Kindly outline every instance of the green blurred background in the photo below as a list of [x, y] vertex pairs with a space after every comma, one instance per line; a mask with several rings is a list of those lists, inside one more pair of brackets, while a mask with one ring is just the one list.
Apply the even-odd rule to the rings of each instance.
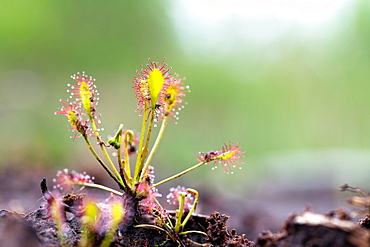
[[[90, 156], [82, 140], [71, 141], [65, 117], [52, 114], [61, 106], [59, 100], [68, 98], [66, 83], [71, 83], [70, 75], [82, 70], [96, 78], [100, 97], [99, 107], [106, 136], [113, 134], [120, 123], [139, 132], [141, 119], [135, 111], [136, 101], [131, 86], [135, 71], [150, 58], [161, 62], [164, 56], [175, 72], [187, 78], [186, 83], [193, 91], [184, 98], [189, 103], [182, 112], [178, 125], [170, 124], [154, 161], [158, 181], [196, 163], [195, 153], [216, 150], [224, 143], [239, 142], [243, 144], [246, 155], [242, 170], [230, 175], [203, 167], [173, 182], [169, 186], [180, 184], [198, 189], [206, 195], [201, 210], [207, 213], [237, 202], [243, 207], [253, 207], [254, 202], [272, 210], [280, 210], [278, 204], [287, 197], [290, 202], [307, 192], [326, 190], [330, 191], [318, 197], [310, 193], [301, 203], [282, 206], [283, 218], [295, 209], [298, 213], [309, 203], [324, 211], [334, 206], [347, 204], [337, 190], [344, 182], [369, 190], [370, 144], [370, 97], [370, 5], [368, 1], [284, 1], [280, 3], [252, 1], [14, 1], [1, 0], [0, 5], [0, 98], [1, 128], [0, 165], [2, 169], [35, 170], [43, 169], [52, 172], [65, 167], [79, 171], [86, 170], [97, 173], [103, 172]], [[19, 182], [38, 193], [38, 184], [28, 184], [31, 176], [44, 176], [40, 173], [24, 177]], [[207, 209], [207, 204], [220, 195], [226, 198], [217, 205]], [[328, 208], [318, 203], [329, 198]]]

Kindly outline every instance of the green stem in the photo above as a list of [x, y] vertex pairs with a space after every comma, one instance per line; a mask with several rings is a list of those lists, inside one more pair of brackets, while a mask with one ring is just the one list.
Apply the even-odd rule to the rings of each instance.
[[159, 132], [155, 142], [148, 157], [142, 170], [145, 171], [147, 170], [156, 151], [163, 136], [163, 134], [166, 128], [168, 120], [168, 116], [165, 116], [165, 117], [162, 122], [161, 128]]
[[167, 231], [160, 227], [155, 225], [145, 224], [141, 224], [139, 225], [134, 225], [134, 227], [141, 228], [145, 227], [154, 228], [158, 230], [163, 231], [167, 233]]
[[116, 176], [105, 164], [98, 155], [92, 147], [90, 143], [86, 134], [83, 134], [83, 136], [87, 145], [89, 149], [93, 155], [102, 166], [115, 181], [119, 184], [122, 189], [125, 189], [123, 184]]
[[183, 222], [181, 224], [181, 228], [183, 229], [190, 218], [194, 212], [199, 199], [199, 193], [195, 190], [191, 189], [187, 189], [188, 194], [189, 193], [194, 194], [195, 197], [193, 205], [187, 215]]
[[[139, 144], [138, 153], [136, 161], [134, 176], [136, 182], [136, 178], [139, 176], [140, 170], [141, 157], [143, 152], [143, 147], [145, 138], [145, 134], [147, 125], [148, 116], [146, 112], [143, 113], [143, 118], [141, 131], [141, 135]], [[144, 110], [149, 106], [145, 100], [144, 109]]]
[[122, 179], [118, 171], [112, 161], [110, 157], [107, 152], [106, 148], [105, 148], [104, 144], [100, 144], [101, 148], [103, 152], [103, 153], [112, 169], [120, 182], [122, 183]]
[[78, 185], [80, 185], [88, 187], [96, 188], [104, 190], [115, 194], [121, 196], [123, 195], [123, 193], [115, 190], [111, 188], [98, 184], [90, 183], [78, 183]]
[[145, 160], [147, 157], [148, 149], [151, 136], [152, 131], [154, 124], [155, 115], [154, 111], [152, 111], [147, 132], [143, 154], [145, 154], [141, 160], [141, 167], [140, 172], [142, 175], [144, 171], [145, 173], [145, 170], [143, 170]]
[[[123, 182], [123, 183], [127, 189], [126, 191], [128, 194], [132, 194], [132, 178], [129, 178], [125, 170], [124, 169], [124, 164], [120, 166], [120, 172]], [[126, 160], [122, 160], [122, 163], [126, 162], [124, 161]], [[130, 184], [127, 183], [129, 182]]]
[[201, 162], [197, 164], [192, 167], [189, 168], [179, 173], [172, 176], [161, 181], [157, 183], [150, 187], [155, 187], [172, 180], [181, 176], [201, 166], [207, 163], [205, 162]]
[[137, 157], [140, 159], [139, 162], [139, 167], [135, 167], [138, 169], [135, 179], [136, 182], [140, 181], [141, 176], [145, 173], [145, 170], [143, 170], [144, 164], [144, 162], [147, 156], [149, 143], [154, 123], [155, 113], [153, 110], [150, 113], [151, 116], [150, 117], [149, 124], [146, 136], [144, 148], [143, 146], [142, 150], [141, 155]]
[[179, 231], [181, 230], [183, 225], [182, 226], [181, 220], [182, 222], [182, 217], [184, 212], [185, 202], [185, 198], [187, 195], [187, 193], [183, 192], [181, 193], [180, 193], [178, 197], [179, 204], [179, 208], [180, 209], [176, 210], [176, 220], [174, 230], [175, 233], [181, 232]]
[[177, 233], [180, 235], [191, 234], [195, 233], [204, 235], [205, 236], [209, 236], [204, 232], [195, 230], [192, 230], [188, 231], [184, 231], [180, 233]]
[[114, 165], [105, 147], [104, 143], [101, 139], [99, 132], [97, 131], [97, 127], [95, 121], [95, 120], [92, 115], [89, 115], [91, 122], [91, 126], [93, 130], [95, 135], [97, 136], [98, 144], [99, 144], [104, 155], [114, 173], [117, 178], [119, 184], [123, 184], [122, 178]]
[[131, 182], [131, 172], [129, 156], [128, 151], [128, 132], [126, 131], [123, 138], [123, 142], [124, 160], [125, 160], [124, 171], [125, 171], [127, 175], [130, 180], [130, 184]]
[[164, 223], [164, 225], [166, 225], [168, 229], [173, 229], [173, 225], [169, 217], [162, 214], [164, 213], [161, 213], [165, 211], [161, 204], [158, 202], [157, 198], [154, 198], [154, 202], [158, 205], [158, 207], [162, 209], [163, 210], [158, 210], [158, 214], [160, 214], [160, 216]]
[[118, 163], [120, 168], [122, 168], [121, 162], [122, 164], [121, 153], [121, 148], [117, 148], [119, 149], [116, 149], [117, 155], [117, 163]]

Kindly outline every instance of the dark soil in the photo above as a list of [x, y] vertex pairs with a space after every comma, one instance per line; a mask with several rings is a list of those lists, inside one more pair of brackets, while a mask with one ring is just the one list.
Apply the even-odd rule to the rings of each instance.
[[[235, 230], [229, 232], [226, 227], [227, 216], [216, 213], [208, 217], [198, 215], [194, 215], [185, 227], [184, 231], [190, 230], [205, 231], [213, 235], [211, 238], [195, 233], [189, 234], [179, 237], [179, 243], [170, 240], [167, 234], [162, 231], [152, 228], [138, 228], [131, 226], [126, 229], [119, 229], [116, 234], [111, 246], [155, 246], [157, 245], [166, 247], [171, 246], [199, 246], [198, 244], [214, 243], [206, 246], [250, 246], [250, 242], [243, 236], [238, 236]], [[49, 246], [47, 247], [61, 246], [58, 240], [56, 227], [44, 208], [42, 208], [27, 214], [20, 214], [14, 213], [4, 210], [0, 210], [0, 238], [5, 245], [0, 246], [16, 247], [21, 246]], [[76, 216], [68, 220], [67, 241], [66, 246], [78, 246], [81, 232], [80, 227], [80, 223]], [[100, 246], [102, 238], [97, 236], [96, 241], [94, 246]]]
[[[258, 219], [269, 219], [270, 213], [262, 208], [256, 208], [251, 215], [251, 210], [238, 211], [244, 219], [246, 214], [251, 216], [246, 224], [249, 229], [240, 231], [238, 235], [237, 231], [229, 228], [227, 223], [232, 219], [225, 215], [216, 212], [208, 216], [200, 215], [194, 215], [186, 226], [184, 230], [194, 230], [206, 232], [208, 236], [201, 235], [196, 233], [178, 236], [179, 242], [171, 241], [165, 232], [152, 228], [135, 228], [134, 224], [149, 223], [147, 215], [143, 215], [130, 226], [123, 226], [117, 231], [111, 246], [199, 246], [194, 243], [203, 244], [200, 246], [233, 246], [240, 247], [247, 246], [286, 247], [291, 246], [298, 247], [309, 246], [313, 247], [330, 246], [338, 247], [350, 246], [370, 247], [370, 214], [359, 221], [352, 219], [344, 210], [336, 210], [325, 215], [314, 213], [308, 210], [299, 215], [294, 215], [287, 219], [285, 223], [281, 221], [281, 229], [271, 233], [270, 229], [276, 229], [276, 220], [271, 218], [270, 225], [275, 227], [267, 227], [252, 239], [248, 239], [249, 233], [245, 235], [240, 233], [247, 232], [254, 232]], [[61, 246], [58, 240], [56, 227], [48, 215], [45, 205], [28, 213], [17, 213], [4, 210], [0, 210], [0, 246], [13, 247], [27, 246], [38, 247], [48, 247]], [[23, 172], [11, 173], [3, 172], [0, 176], [0, 184], [3, 192], [0, 200], [3, 204], [16, 196], [17, 200], [21, 203], [25, 201], [34, 201], [25, 207], [28, 208], [33, 205], [41, 205], [35, 198], [39, 198], [40, 192], [33, 196], [33, 200], [25, 199], [31, 196], [31, 185], [26, 188], [20, 186], [19, 181], [24, 179], [31, 184], [37, 184], [44, 173], [43, 171], [32, 171], [36, 174], [22, 177]], [[66, 246], [77, 246], [81, 236], [80, 221], [73, 213], [65, 212], [68, 226], [66, 233], [67, 242]], [[82, 198], [72, 196], [64, 196], [65, 204], [70, 205]], [[94, 246], [99, 246], [104, 236], [96, 236]], [[15, 175], [20, 176], [22, 179], [13, 179]], [[212, 205], [216, 208], [217, 204], [204, 204], [208, 206]]]
[[[200, 246], [233, 246], [237, 247], [250, 246], [258, 247], [263, 246], [269, 247], [308, 246], [322, 247], [327, 246], [370, 247], [369, 215], [358, 224], [350, 220], [346, 213], [340, 210], [328, 215], [317, 214], [307, 211], [300, 215], [295, 215], [288, 219], [280, 233], [272, 233], [268, 230], [261, 232], [259, 237], [253, 241], [249, 241], [245, 235], [239, 236], [235, 230], [229, 230], [227, 226], [228, 216], [215, 212], [209, 216], [195, 215], [186, 226], [185, 230], [195, 230], [207, 232], [208, 237], [198, 234], [190, 234], [179, 237], [179, 243], [170, 240], [165, 232], [150, 228], [137, 228], [133, 226], [118, 230], [111, 246]], [[18, 214], [0, 209], [0, 236], [1, 246], [18, 247], [22, 246], [49, 247], [60, 246], [57, 236], [56, 228], [52, 221], [47, 215], [44, 207], [27, 214]], [[79, 220], [75, 217], [71, 217], [68, 221], [68, 230], [66, 234], [68, 243], [64, 246], [78, 246], [81, 231]], [[95, 246], [99, 246], [102, 239], [96, 236]]]

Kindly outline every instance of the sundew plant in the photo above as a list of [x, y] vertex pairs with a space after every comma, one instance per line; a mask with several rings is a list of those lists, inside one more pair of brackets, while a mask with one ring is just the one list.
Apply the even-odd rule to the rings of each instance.
[[[185, 174], [207, 163], [213, 163], [212, 169], [221, 166], [226, 173], [233, 173], [233, 168], [241, 168], [236, 162], [242, 162], [243, 153], [241, 144], [228, 143], [223, 145], [219, 151], [200, 152], [196, 157], [198, 163], [185, 170], [158, 182], [154, 182], [154, 169], [153, 158], [157, 150], [168, 124], [177, 123], [179, 113], [187, 103], [184, 98], [190, 91], [189, 86], [184, 85], [185, 78], [180, 77], [165, 63], [165, 59], [161, 62], [154, 62], [149, 59], [149, 63], [136, 72], [133, 82], [133, 90], [138, 101], [136, 110], [142, 118], [141, 133], [136, 133], [120, 124], [117, 131], [105, 141], [102, 136], [103, 129], [98, 110], [99, 95], [96, 85], [96, 80], [84, 72], [75, 74], [70, 77], [75, 82], [68, 84], [70, 96], [66, 101], [61, 100], [62, 106], [54, 114], [66, 116], [69, 123], [69, 129], [74, 132], [71, 138], [84, 140], [89, 150], [98, 162], [114, 181], [118, 184], [120, 191], [93, 182], [93, 178], [85, 173], [79, 173], [75, 171], [70, 172], [66, 169], [57, 173], [55, 188], [59, 188], [67, 191], [72, 189], [76, 185], [99, 188], [110, 192], [123, 200], [131, 200], [133, 209], [127, 209], [127, 203], [120, 204], [112, 203], [117, 211], [117, 205], [121, 205], [122, 211], [126, 213], [131, 210], [131, 215], [137, 217], [141, 214], [146, 213], [155, 216], [153, 227], [159, 227], [169, 233], [178, 233], [182, 231], [186, 222], [194, 211], [198, 200], [198, 192], [193, 189], [186, 189], [180, 186], [171, 189], [170, 193], [167, 197], [169, 203], [178, 205], [175, 224], [170, 221], [165, 209], [160, 205], [156, 198], [160, 196], [156, 187]], [[153, 131], [156, 127], [160, 130]], [[86, 208], [90, 207], [88, 202]]]

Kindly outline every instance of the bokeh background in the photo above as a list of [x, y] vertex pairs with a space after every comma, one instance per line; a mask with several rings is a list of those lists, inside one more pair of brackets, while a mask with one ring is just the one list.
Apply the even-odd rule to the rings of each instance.
[[137, 103], [131, 88], [135, 71], [150, 58], [161, 62], [164, 56], [173, 70], [185, 78], [192, 92], [185, 97], [189, 103], [182, 112], [178, 125], [170, 123], [154, 161], [157, 180], [163, 179], [196, 163], [195, 153], [219, 149], [223, 143], [238, 142], [243, 144], [246, 155], [242, 170], [238, 170], [232, 175], [227, 175], [220, 169], [212, 171], [209, 164], [158, 189], [166, 196], [168, 187], [180, 185], [200, 190], [199, 212], [207, 214], [216, 210], [231, 216], [230, 226], [252, 238], [262, 229], [279, 230], [290, 213], [301, 213], [308, 204], [321, 213], [341, 207], [349, 207], [345, 201], [351, 194], [337, 190], [344, 183], [370, 190], [368, 175], [370, 167], [370, 97], [370, 2], [343, 0], [307, 1], [260, 1], [256, 0], [206, 1], [187, 0], [177, 1], [20, 1], [1, 0], [0, 5], [0, 170], [0, 208], [27, 212], [38, 207], [41, 195], [38, 184], [42, 177], [47, 177], [50, 188], [52, 178], [58, 169], [66, 168], [93, 173], [101, 183], [111, 185], [109, 178], [92, 158], [82, 140], [70, 140], [65, 117], [52, 114], [61, 106], [59, 100], [68, 98], [66, 83], [71, 83], [70, 75], [82, 70], [96, 78], [100, 97], [99, 107], [106, 136], [113, 134], [120, 123], [139, 132], [141, 119], [135, 110]]

